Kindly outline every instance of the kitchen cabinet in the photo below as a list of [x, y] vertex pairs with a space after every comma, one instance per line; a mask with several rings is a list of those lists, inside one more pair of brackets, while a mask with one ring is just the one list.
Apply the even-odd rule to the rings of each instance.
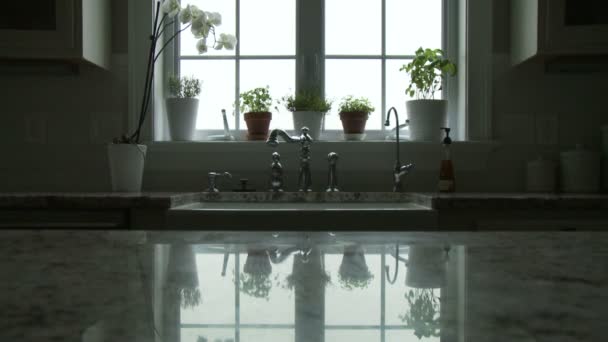
[[608, 56], [608, 10], [604, 0], [511, 0], [511, 58], [513, 64], [518, 64], [531, 59], [539, 58], [544, 60], [553, 58], [566, 57], [604, 58]]
[[110, 64], [111, 39], [110, 14], [110, 0], [38, 0], [34, 1], [7, 1], [0, 12], [0, 59], [16, 61], [30, 60], [43, 61], [57, 61], [73, 63], [88, 63], [104, 68], [109, 68]]

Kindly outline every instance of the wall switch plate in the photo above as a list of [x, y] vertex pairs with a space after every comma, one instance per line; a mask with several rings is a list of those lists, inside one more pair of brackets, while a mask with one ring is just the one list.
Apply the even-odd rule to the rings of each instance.
[[24, 118], [24, 140], [26, 143], [43, 144], [47, 142], [48, 127], [47, 124], [47, 116], [44, 114], [33, 114], [31, 115], [26, 115]]
[[558, 117], [555, 115], [540, 115], [536, 117], [535, 131], [536, 129], [536, 143], [540, 145], [558, 145]]

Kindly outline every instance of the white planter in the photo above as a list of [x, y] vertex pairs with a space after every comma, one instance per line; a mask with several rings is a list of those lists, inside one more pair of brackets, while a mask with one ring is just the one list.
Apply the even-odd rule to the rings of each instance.
[[112, 191], [117, 192], [140, 192], [141, 189], [147, 146], [143, 145], [127, 144], [108, 144], [108, 155], [109, 161]]
[[166, 100], [167, 108], [167, 115], [172, 141], [189, 141], [194, 139], [194, 135], [196, 128], [196, 122], [198, 111], [199, 100], [194, 98], [170, 98]]
[[427, 141], [440, 142], [443, 140], [441, 127], [447, 127], [447, 100], [414, 100], [405, 102], [408, 116], [410, 132], [410, 140], [415, 141]]
[[315, 140], [319, 140], [322, 127], [322, 124], [325, 113], [320, 112], [304, 111], [297, 111], [292, 113], [293, 115], [293, 119], [295, 135], [300, 135], [301, 129], [303, 127], [309, 127], [309, 135]]
[[447, 259], [445, 251], [441, 246], [410, 246], [408, 256], [406, 276], [406, 286], [414, 288], [440, 288], [445, 285], [446, 275], [446, 263]]

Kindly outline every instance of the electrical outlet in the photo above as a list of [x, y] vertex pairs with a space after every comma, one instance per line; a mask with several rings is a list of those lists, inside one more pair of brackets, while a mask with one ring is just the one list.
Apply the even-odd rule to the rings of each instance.
[[35, 143], [42, 144], [47, 142], [47, 135], [48, 131], [47, 124], [47, 118], [45, 114], [34, 114], [32, 115], [26, 115], [24, 118], [24, 141], [27, 143]]
[[540, 145], [558, 145], [558, 117], [555, 115], [542, 115], [536, 117], [536, 143]]

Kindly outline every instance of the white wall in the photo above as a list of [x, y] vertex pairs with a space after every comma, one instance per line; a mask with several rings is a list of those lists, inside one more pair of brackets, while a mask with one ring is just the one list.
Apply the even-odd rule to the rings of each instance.
[[[0, 166], [0, 191], [109, 191], [109, 181], [104, 143], [126, 131], [127, 93], [126, 63], [127, 41], [127, 2], [113, 0], [113, 34], [114, 66], [111, 73], [84, 66], [79, 75], [54, 75], [42, 72], [35, 75], [0, 75], [0, 92], [3, 106], [0, 130], [0, 152], [3, 156]], [[603, 97], [603, 75], [545, 74], [542, 65], [529, 65], [515, 69], [508, 66], [509, 38], [508, 2], [495, 0], [494, 65], [494, 133], [496, 138], [507, 143], [499, 145], [482, 145], [471, 149], [470, 145], [457, 145], [454, 152], [457, 186], [460, 191], [522, 191], [524, 183], [523, 172], [524, 162], [541, 153], [555, 155], [560, 148], [581, 142], [597, 149], [599, 144], [599, 125], [608, 123]], [[244, 144], [237, 144], [221, 153], [212, 145], [196, 144], [181, 151], [164, 143], [150, 147], [144, 181], [144, 190], [202, 190], [206, 184], [205, 172], [212, 170], [233, 171], [238, 178], [250, 178], [258, 189], [265, 187], [270, 150], [261, 144], [250, 153], [243, 150]], [[316, 190], [322, 188], [326, 181], [326, 163], [323, 157], [331, 150], [342, 154], [339, 164], [340, 182], [344, 190], [389, 190], [394, 146], [380, 143], [367, 146], [340, 143], [313, 145], [313, 178]], [[415, 161], [419, 167], [409, 179], [408, 190], [431, 191], [435, 189], [440, 153], [438, 146], [409, 145], [402, 149], [402, 161]], [[557, 118], [557, 144], [537, 144], [540, 138], [536, 122], [545, 117]], [[290, 189], [295, 188], [297, 147], [284, 145], [279, 148], [284, 156]]]

